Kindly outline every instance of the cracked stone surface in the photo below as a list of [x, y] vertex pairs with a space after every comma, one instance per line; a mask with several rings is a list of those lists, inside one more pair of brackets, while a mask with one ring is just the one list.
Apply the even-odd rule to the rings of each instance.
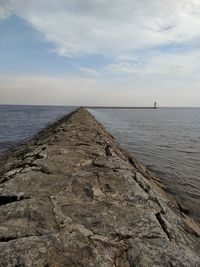
[[34, 138], [2, 158], [0, 162], [0, 267], [29, 267], [33, 266], [42, 267], [81, 266], [85, 267], [112, 266], [116, 267], [151, 266], [200, 266], [200, 232], [199, 224], [189, 217], [171, 195], [167, 193], [166, 188], [157, 177], [153, 176], [136, 158], [120, 147], [113, 137], [102, 127], [86, 109], [81, 108], [43, 130]]

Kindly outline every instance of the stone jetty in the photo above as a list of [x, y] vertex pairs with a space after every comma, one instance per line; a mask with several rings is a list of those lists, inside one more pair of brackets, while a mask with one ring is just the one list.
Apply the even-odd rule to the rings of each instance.
[[183, 207], [176, 202], [159, 179], [153, 176], [136, 158], [120, 147], [116, 140], [95, 119], [85, 108], [79, 109], [43, 130], [36, 136], [1, 159], [0, 166], [0, 267], [63, 267], [67, 266], [72, 267], [78, 266], [87, 267], [110, 267], [189, 266], [200, 266], [200, 246], [199, 225], [187, 215]]

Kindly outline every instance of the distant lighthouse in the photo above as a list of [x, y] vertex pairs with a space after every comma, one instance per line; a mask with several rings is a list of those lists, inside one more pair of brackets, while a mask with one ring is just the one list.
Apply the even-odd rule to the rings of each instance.
[[154, 105], [154, 109], [158, 108], [157, 107], [157, 104], [155, 100]]

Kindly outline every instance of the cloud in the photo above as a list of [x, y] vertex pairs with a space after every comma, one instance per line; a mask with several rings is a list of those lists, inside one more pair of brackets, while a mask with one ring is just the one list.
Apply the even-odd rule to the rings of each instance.
[[96, 69], [81, 67], [77, 68], [82, 72], [86, 74], [88, 74], [92, 76], [99, 76], [100, 74]]
[[199, 77], [200, 61], [200, 51], [189, 51], [191, 52], [179, 53], [174, 53], [170, 52], [166, 53], [156, 52], [151, 53], [147, 58], [143, 59], [139, 59], [135, 60], [130, 58], [125, 60], [119, 61], [109, 64], [106, 68], [109, 72], [117, 74], [142, 75], [156, 75], [159, 79], [159, 75], [163, 75], [168, 76], [172, 78], [176, 77], [176, 78], [180, 77], [181, 78], [187, 77], [188, 81], [195, 78]]
[[9, 9], [8, 11], [6, 8], [0, 6], [0, 22], [6, 20], [10, 15]]
[[26, 20], [34, 27], [44, 35], [46, 39], [55, 44], [55, 50], [59, 55], [68, 56], [75, 56], [89, 54], [101, 54], [108, 57], [119, 57], [123, 54], [133, 54], [135, 50], [144, 49], [175, 43], [198, 42], [200, 34], [200, 0], [179, 0], [181, 1], [167, 0], [163, 1], [157, 0], [110, 0], [109, 3], [105, 0], [70, 0], [66, 1], [62, 0], [57, 1], [49, 0], [34, 1], [32, 0], [5, 0], [3, 5], [0, 4], [2, 10], [12, 12]]

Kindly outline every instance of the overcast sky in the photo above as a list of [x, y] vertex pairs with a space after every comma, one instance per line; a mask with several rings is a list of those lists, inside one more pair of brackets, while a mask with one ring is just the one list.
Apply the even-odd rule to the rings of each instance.
[[200, 0], [83, 0], [0, 0], [0, 104], [42, 104], [65, 105], [110, 105], [131, 106], [152, 105], [155, 99], [160, 106], [200, 106]]

